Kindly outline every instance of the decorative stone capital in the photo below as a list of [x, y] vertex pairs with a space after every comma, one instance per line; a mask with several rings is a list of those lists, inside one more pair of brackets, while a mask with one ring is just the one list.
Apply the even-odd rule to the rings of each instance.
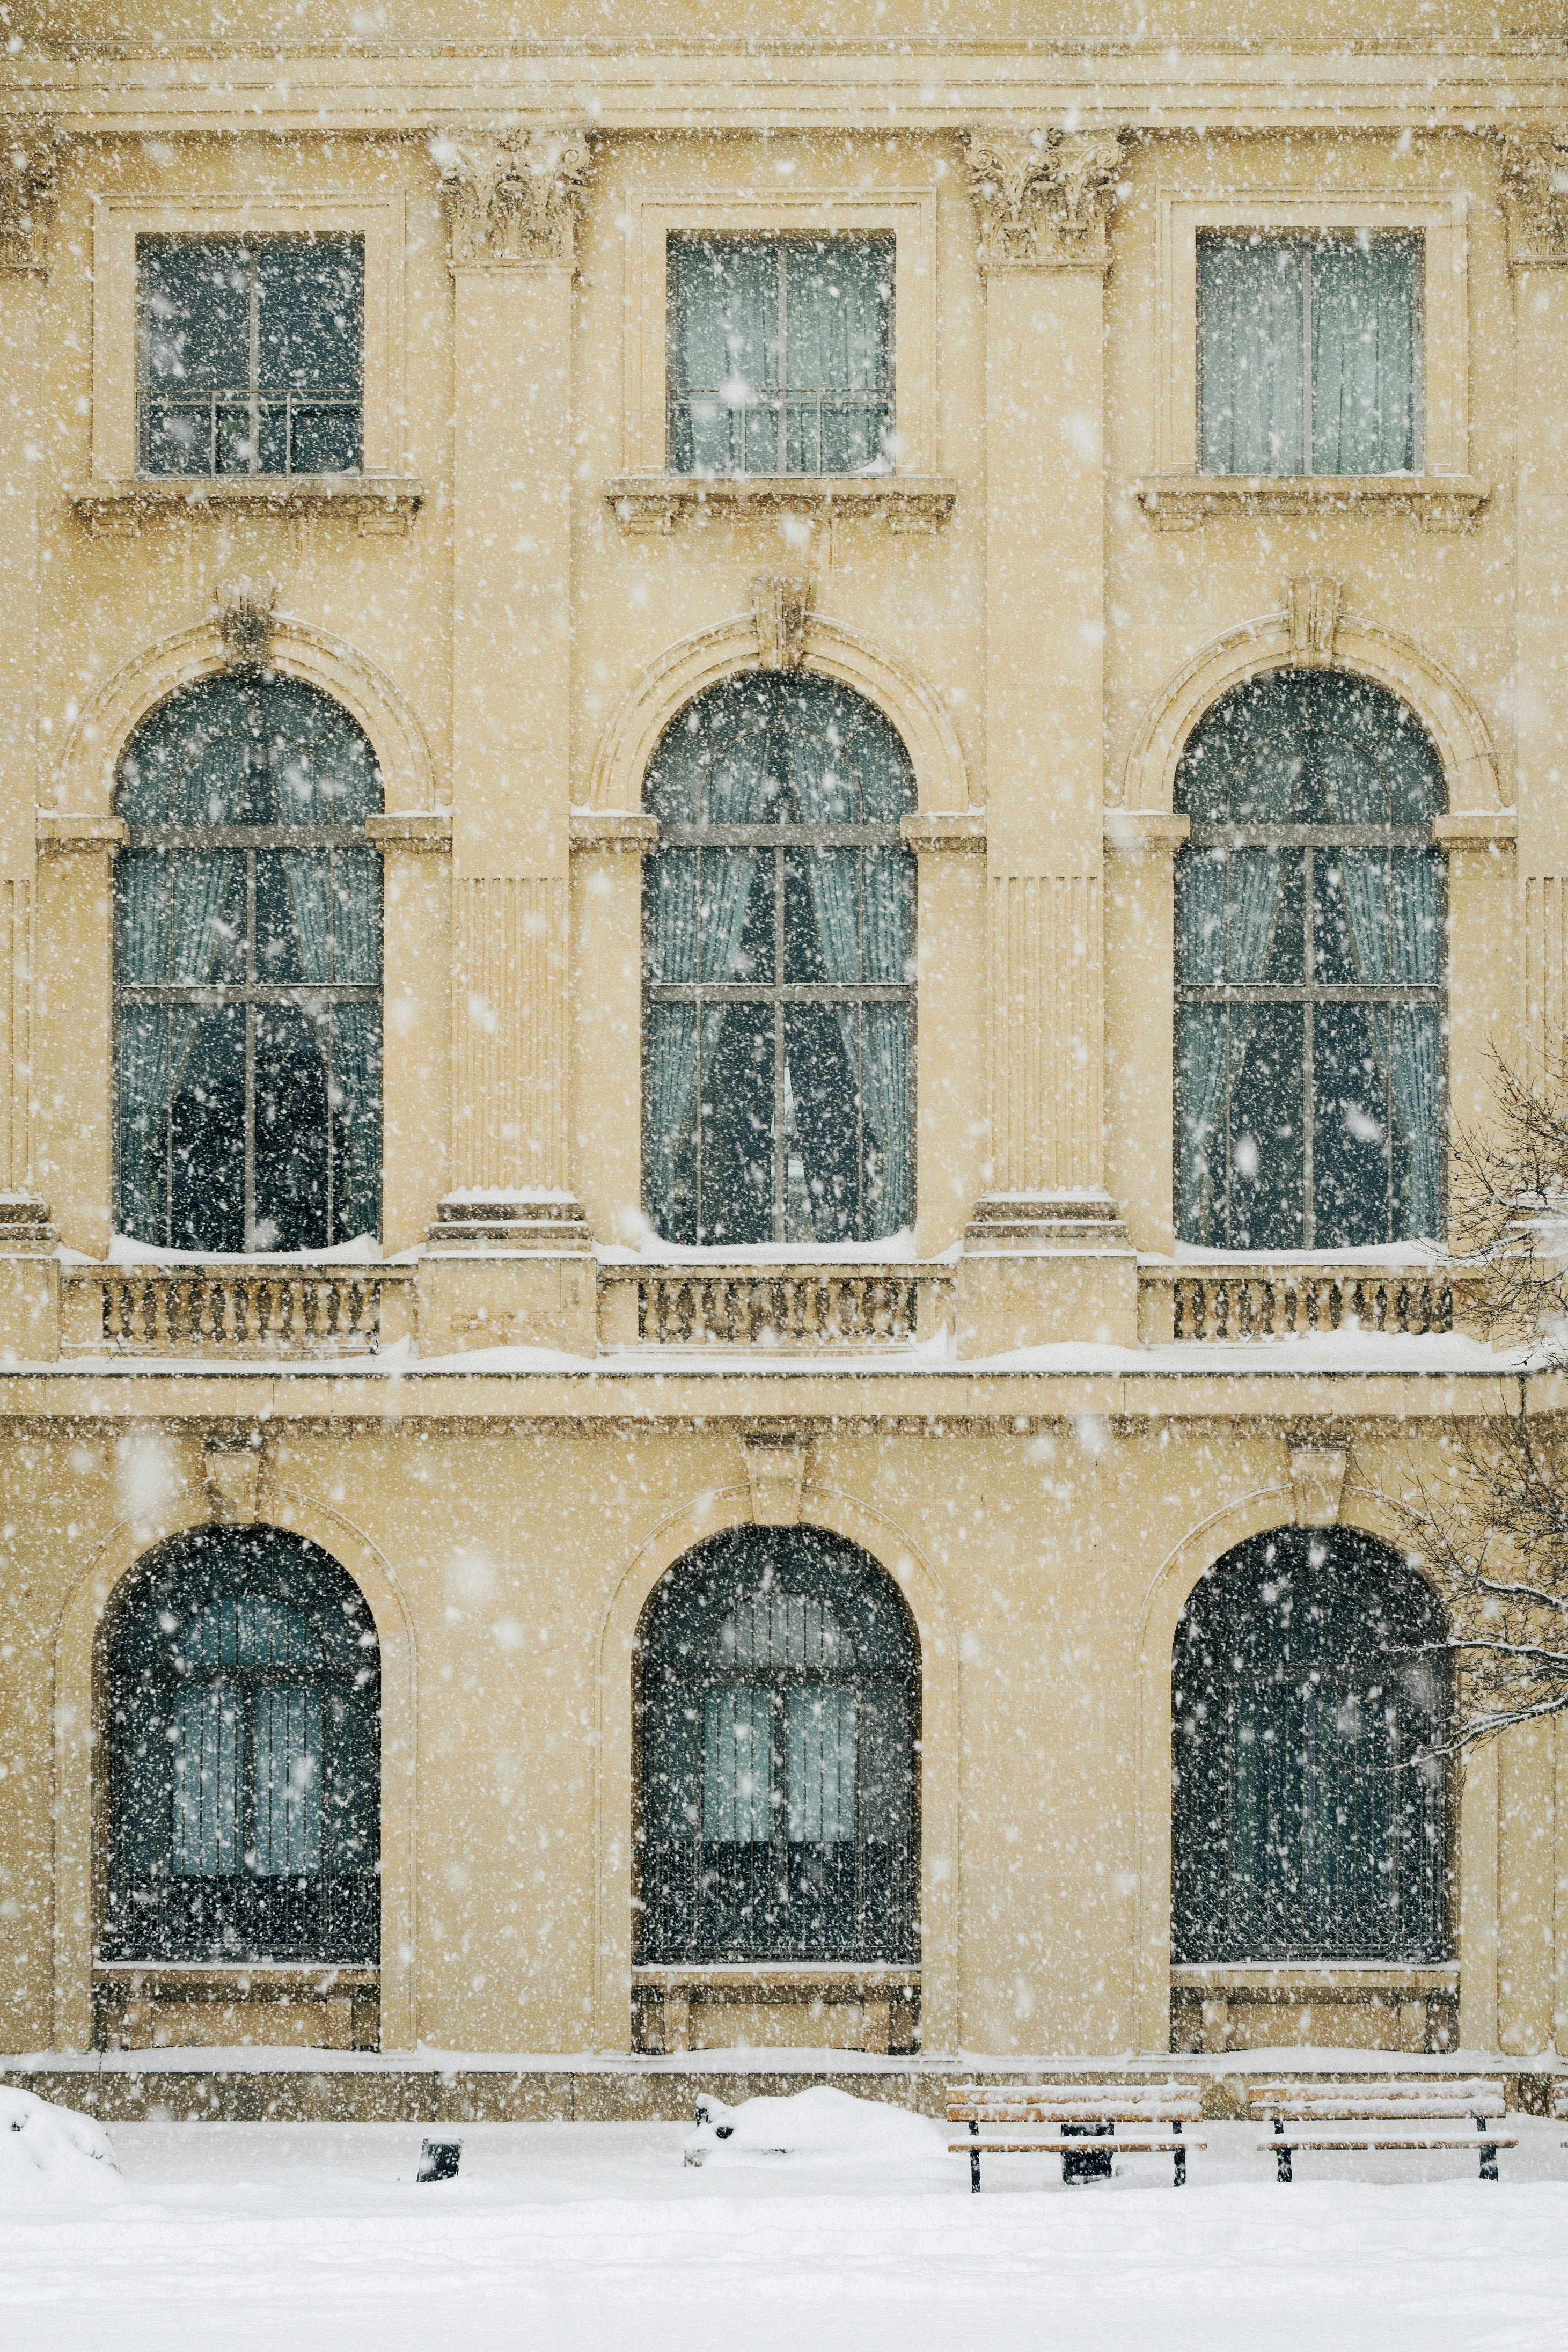
[[431, 142], [450, 215], [452, 268], [558, 263], [571, 266], [592, 157], [585, 133], [575, 128], [513, 130], [497, 138], [450, 133]]
[[983, 268], [1008, 266], [1109, 268], [1108, 224], [1122, 185], [1122, 143], [1118, 133], [1070, 133], [1038, 128], [1026, 132], [993, 131], [972, 133], [966, 141], [966, 173], [981, 222], [980, 258]]
[[1548, 138], [1510, 145], [1502, 166], [1502, 199], [1507, 224], [1510, 264], [1512, 268], [1568, 265], [1568, 131]]
[[1315, 1439], [1291, 1437], [1289, 1445], [1290, 1478], [1296, 1524], [1306, 1528], [1337, 1526], [1348, 1465], [1348, 1452], [1343, 1445]]
[[52, 151], [41, 142], [35, 126], [0, 125], [0, 275], [42, 275], [47, 266], [47, 239], [56, 207], [55, 163]]
[[746, 1433], [743, 1444], [751, 1497], [752, 1522], [759, 1526], [795, 1526], [800, 1520], [809, 1440], [802, 1433], [758, 1430]]
[[1310, 575], [1290, 579], [1287, 584], [1287, 614], [1290, 667], [1294, 668], [1331, 667], [1333, 662], [1337, 632], [1342, 606], [1343, 584], [1338, 578], [1323, 575]]
[[228, 667], [237, 671], [265, 670], [269, 665], [279, 583], [267, 577], [241, 578], [221, 583], [217, 593], [216, 618]]
[[760, 667], [766, 671], [797, 670], [804, 657], [805, 630], [815, 593], [815, 578], [809, 573], [783, 573], [754, 576], [750, 586], [756, 625]]

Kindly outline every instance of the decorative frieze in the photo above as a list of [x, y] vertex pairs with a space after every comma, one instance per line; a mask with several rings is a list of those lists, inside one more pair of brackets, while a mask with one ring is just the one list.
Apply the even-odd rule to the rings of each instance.
[[1510, 266], [1514, 268], [1568, 265], [1568, 131], [1552, 137], [1510, 145], [1502, 168], [1502, 198], [1508, 231]]
[[757, 632], [759, 664], [763, 670], [781, 671], [799, 669], [804, 656], [806, 626], [816, 583], [812, 574], [789, 572], [756, 576], [751, 582], [751, 594]]
[[1052, 129], [972, 133], [966, 142], [966, 171], [981, 224], [981, 266], [1086, 267], [1105, 270], [1110, 258], [1107, 226], [1122, 187], [1122, 143], [1118, 133], [1069, 133]]
[[571, 266], [574, 258], [576, 233], [593, 162], [586, 137], [579, 129], [514, 130], [497, 138], [462, 133], [441, 137], [431, 144], [450, 212], [451, 261], [454, 268], [556, 263]]
[[0, 275], [40, 275], [46, 270], [47, 240], [57, 203], [54, 156], [33, 128], [12, 124], [0, 128]]

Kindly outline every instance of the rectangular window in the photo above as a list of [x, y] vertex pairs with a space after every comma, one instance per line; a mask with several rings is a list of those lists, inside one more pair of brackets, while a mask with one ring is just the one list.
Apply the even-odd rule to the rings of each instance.
[[360, 236], [218, 238], [145, 236], [137, 239], [139, 333], [138, 470], [147, 476], [351, 475], [362, 471], [364, 317], [364, 245]]
[[1421, 233], [1285, 236], [1228, 231], [1197, 235], [1198, 445], [1201, 472], [1233, 476], [1379, 476], [1417, 471], [1423, 460], [1420, 440], [1424, 242]]
[[668, 444], [671, 471], [687, 475], [836, 476], [892, 472], [892, 352], [895, 238], [891, 234], [828, 238], [676, 235], [668, 237], [669, 360]]

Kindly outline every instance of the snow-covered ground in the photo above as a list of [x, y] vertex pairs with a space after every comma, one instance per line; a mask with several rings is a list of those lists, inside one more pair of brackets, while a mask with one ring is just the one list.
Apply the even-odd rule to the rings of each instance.
[[422, 2126], [145, 2124], [110, 2129], [119, 2171], [74, 2202], [0, 2200], [0, 2344], [17, 2352], [479, 2352], [537, 2346], [570, 2352], [949, 2352], [1100, 2345], [1122, 2352], [1561, 2352], [1568, 2311], [1568, 2161], [1563, 2126], [1525, 2121], [1496, 2188], [1454, 2158], [1300, 2158], [1292, 2188], [1275, 2186], [1251, 2126], [1211, 2125], [1185, 2190], [1173, 2191], [1163, 2159], [1133, 2159], [1112, 2184], [1063, 2189], [1048, 2158], [993, 2159], [984, 2196], [972, 2199], [962, 2158], [823, 2160], [750, 2157], [684, 2168], [685, 2126], [467, 2125], [458, 2181], [416, 2185]]

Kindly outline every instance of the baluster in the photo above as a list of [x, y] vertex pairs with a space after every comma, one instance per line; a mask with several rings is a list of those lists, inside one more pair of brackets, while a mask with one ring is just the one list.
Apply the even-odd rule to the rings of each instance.
[[170, 1341], [170, 1284], [167, 1278], [153, 1276], [148, 1284], [153, 1320], [153, 1337], [155, 1344], [165, 1347]]
[[105, 1278], [102, 1287], [102, 1320], [103, 1335], [106, 1340], [114, 1340], [126, 1334], [128, 1328], [125, 1308], [123, 1283], [112, 1277]]

